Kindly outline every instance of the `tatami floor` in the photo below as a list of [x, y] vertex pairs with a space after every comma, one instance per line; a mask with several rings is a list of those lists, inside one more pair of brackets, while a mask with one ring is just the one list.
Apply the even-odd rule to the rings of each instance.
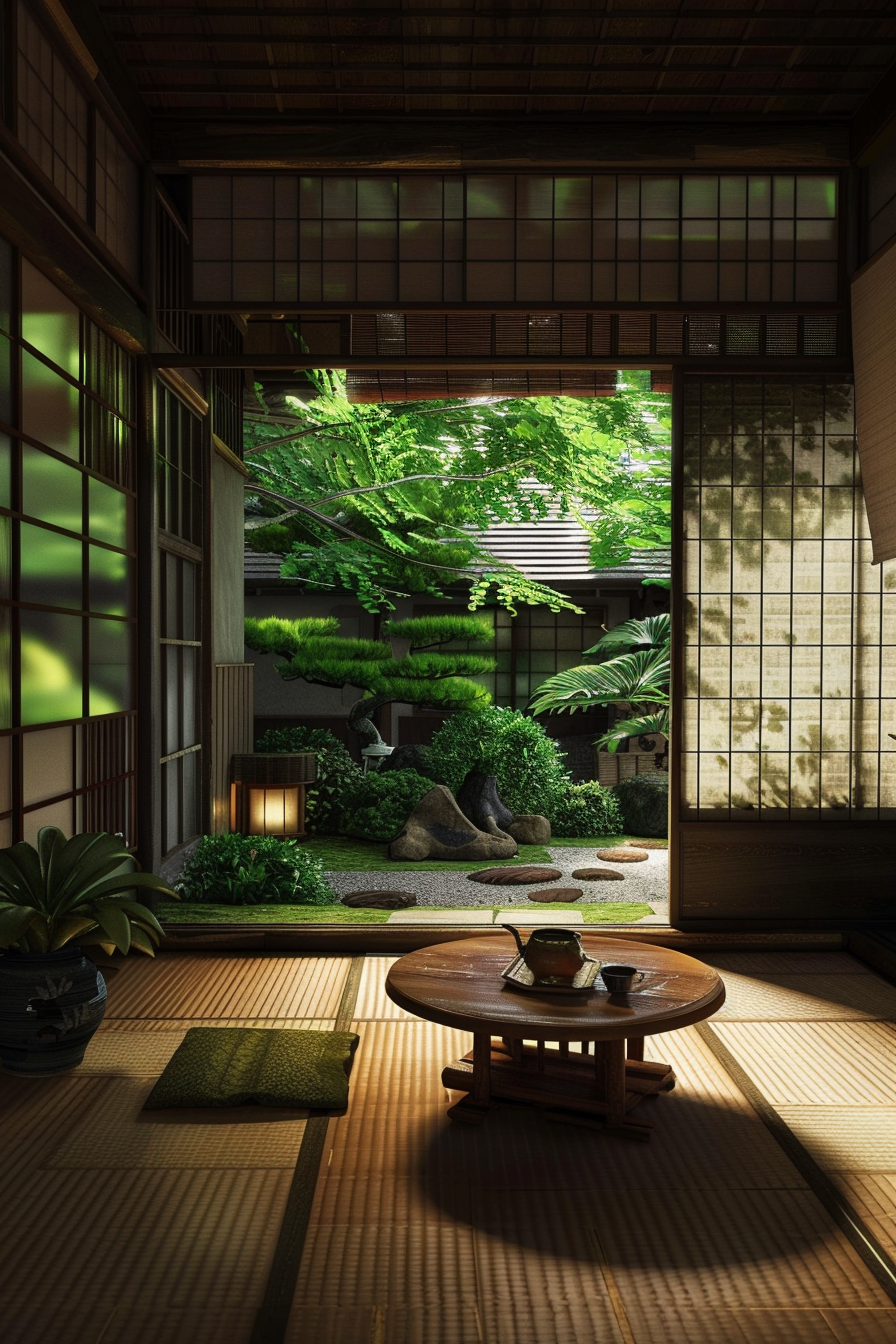
[[[0, 1197], [4, 1230], [0, 1274], [0, 1335], [8, 1344], [481, 1344], [896, 1344], [896, 1286], [887, 1257], [896, 1255], [896, 988], [842, 951], [707, 955], [727, 980], [727, 1005], [712, 1021], [648, 1042], [648, 1056], [672, 1061], [679, 1079], [676, 1091], [644, 1103], [657, 1126], [648, 1145], [548, 1122], [528, 1111], [496, 1110], [478, 1130], [449, 1123], [440, 1068], [469, 1046], [462, 1034], [411, 1018], [390, 1004], [381, 987], [392, 958], [170, 953], [155, 962], [131, 957], [109, 981], [109, 1012], [83, 1066], [70, 1075], [38, 1081], [0, 1075]], [[330, 1120], [270, 1111], [141, 1113], [141, 1102], [189, 1025], [236, 1024], [328, 1028], [339, 1022], [360, 1032], [347, 1114]]]

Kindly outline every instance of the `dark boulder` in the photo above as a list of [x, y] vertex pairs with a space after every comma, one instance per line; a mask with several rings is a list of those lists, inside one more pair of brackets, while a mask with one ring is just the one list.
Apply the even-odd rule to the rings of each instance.
[[515, 818], [499, 797], [496, 777], [477, 770], [470, 770], [466, 776], [456, 796], [458, 806], [463, 814], [479, 829], [486, 830], [489, 816], [501, 831], [508, 833], [508, 828]]

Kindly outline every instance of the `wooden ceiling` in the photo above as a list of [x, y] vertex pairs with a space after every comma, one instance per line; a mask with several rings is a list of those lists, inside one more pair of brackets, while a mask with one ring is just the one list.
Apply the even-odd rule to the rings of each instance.
[[121, 59], [155, 119], [291, 125], [313, 117], [339, 123], [414, 119], [512, 121], [705, 120], [740, 121], [848, 121], [881, 84], [896, 55], [896, 7], [891, 0], [438, 0], [355, 0], [99, 0], [100, 11]]

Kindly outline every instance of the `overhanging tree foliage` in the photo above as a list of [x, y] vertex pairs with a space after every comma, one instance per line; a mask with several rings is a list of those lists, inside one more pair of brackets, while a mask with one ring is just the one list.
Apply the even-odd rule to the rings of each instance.
[[393, 598], [419, 592], [442, 598], [447, 587], [467, 583], [471, 610], [491, 598], [512, 609], [515, 603], [546, 604], [555, 610], [575, 606], [566, 596], [533, 581], [488, 553], [476, 536], [496, 522], [522, 523], [547, 517], [551, 510], [582, 517], [582, 510], [599, 509], [601, 521], [591, 529], [597, 565], [622, 564], [634, 548], [669, 544], [668, 463], [656, 446], [666, 441], [665, 402], [634, 382], [607, 399], [541, 398], [351, 405], [340, 373], [320, 372], [310, 375], [318, 395], [308, 403], [287, 397], [285, 415], [271, 413], [262, 401], [247, 423], [247, 461], [251, 472], [247, 542], [253, 549], [283, 553], [285, 575], [303, 579], [309, 588], [334, 588], [353, 592], [370, 612], [394, 608]]
[[357, 687], [361, 694], [348, 713], [349, 726], [358, 733], [364, 746], [382, 745], [382, 739], [371, 718], [378, 707], [395, 702], [454, 711], [488, 705], [491, 697], [486, 689], [469, 678], [495, 670], [495, 659], [489, 655], [461, 652], [429, 652], [453, 641], [488, 643], [494, 639], [491, 624], [475, 617], [445, 616], [386, 623], [385, 632], [391, 639], [409, 642], [409, 654], [396, 658], [389, 644], [370, 640], [341, 638], [337, 618], [308, 618], [291, 621], [273, 617], [245, 620], [245, 643], [257, 653], [278, 655], [282, 660], [275, 669], [285, 680], [301, 680], [334, 688]]

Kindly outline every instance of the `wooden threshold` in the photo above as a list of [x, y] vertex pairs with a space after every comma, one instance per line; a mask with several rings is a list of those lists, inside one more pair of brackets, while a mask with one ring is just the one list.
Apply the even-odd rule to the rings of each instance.
[[[348, 955], [362, 953], [401, 953], [470, 937], [474, 932], [470, 927], [446, 926], [361, 925], [353, 926], [281, 926], [183, 925], [167, 929], [160, 946], [166, 951], [220, 951], [297, 951]], [[730, 951], [801, 951], [838, 950], [846, 946], [850, 938], [846, 930], [798, 930], [696, 931], [659, 926], [623, 925], [612, 927], [599, 926], [601, 937], [638, 941], [679, 950]], [[500, 927], [476, 926], [475, 936], [506, 936]], [[537, 927], [537, 919], [522, 922], [522, 928]], [[597, 932], [598, 926], [587, 926]]]

